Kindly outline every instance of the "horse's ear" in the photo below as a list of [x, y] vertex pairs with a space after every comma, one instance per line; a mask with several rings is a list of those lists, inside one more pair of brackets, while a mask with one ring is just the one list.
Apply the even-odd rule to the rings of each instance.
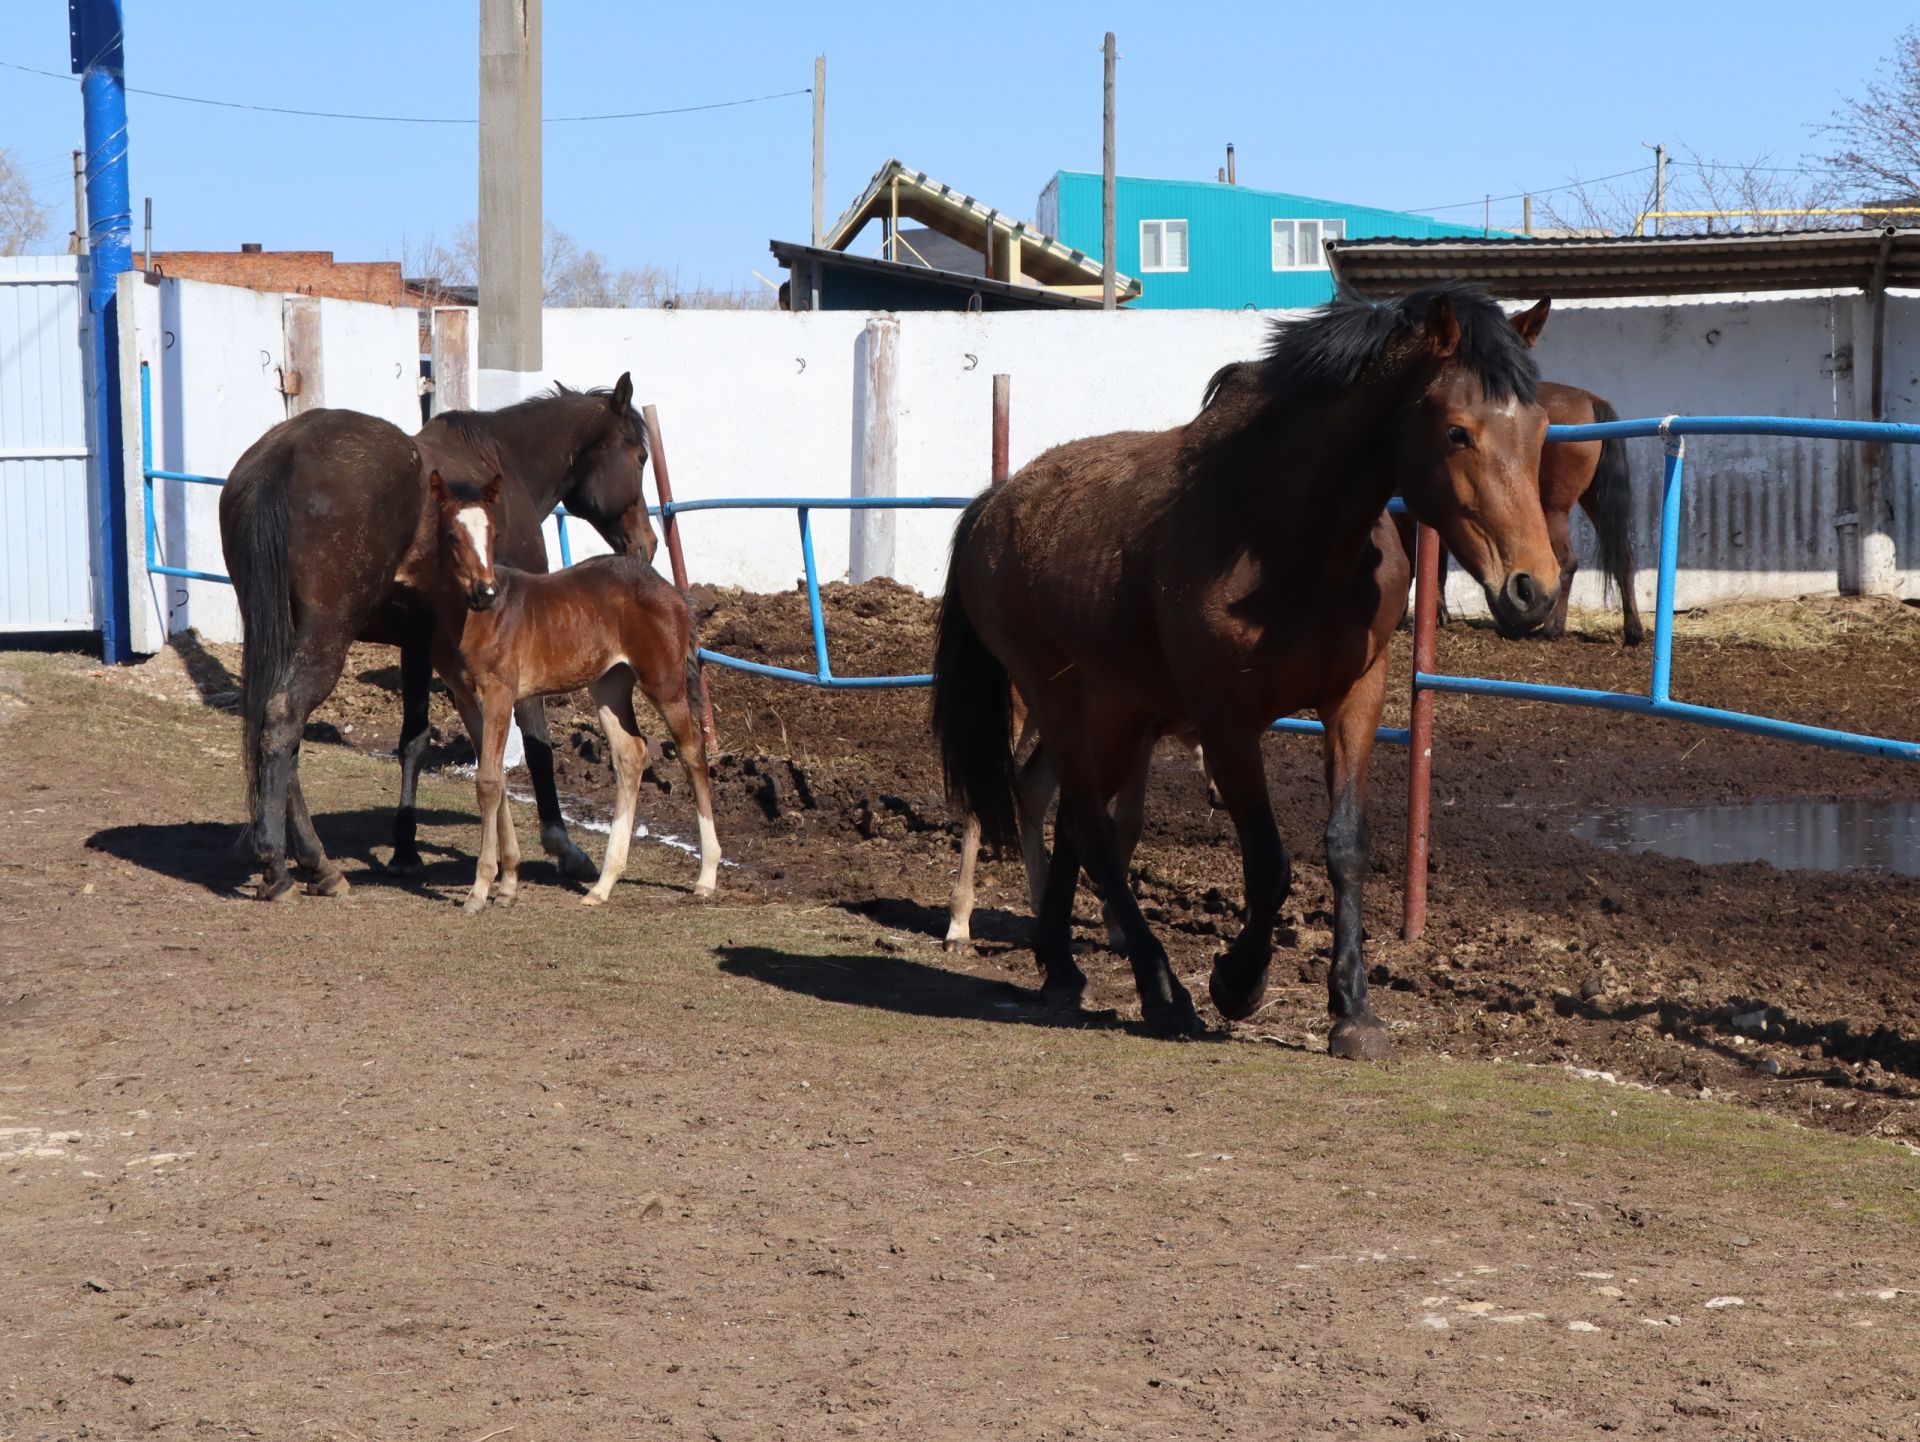
[[1551, 298], [1543, 298], [1532, 307], [1511, 317], [1512, 325], [1529, 347], [1535, 346], [1548, 317], [1551, 305]]
[[1459, 321], [1449, 298], [1444, 292], [1433, 297], [1428, 306], [1424, 322], [1424, 329], [1438, 356], [1444, 359], [1455, 354], [1459, 346], [1461, 331]]
[[434, 468], [430, 471], [429, 480], [430, 492], [436, 502], [444, 503], [447, 496], [447, 490], [443, 479], [438, 469]]
[[610, 404], [613, 411], [616, 415], [624, 416], [629, 411], [633, 389], [633, 385], [630, 372], [623, 372], [611, 393]]
[[495, 473], [486, 484], [483, 490], [483, 499], [486, 505], [491, 506], [498, 504], [502, 485], [502, 477], [500, 473]]

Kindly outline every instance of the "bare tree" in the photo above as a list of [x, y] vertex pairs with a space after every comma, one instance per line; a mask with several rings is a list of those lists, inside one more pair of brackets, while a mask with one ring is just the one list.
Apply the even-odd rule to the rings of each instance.
[[15, 151], [0, 147], [0, 255], [11, 256], [22, 254], [43, 235], [50, 219], [50, 211], [37, 201]]
[[[652, 265], [614, 269], [598, 251], [582, 247], [571, 234], [548, 222], [545, 230], [542, 263], [543, 303], [549, 307], [771, 309], [775, 298], [772, 289], [714, 290], [681, 286], [677, 273]], [[450, 242], [441, 242], [433, 231], [420, 241], [402, 238], [401, 255], [403, 274], [426, 283], [430, 294], [450, 286], [469, 287], [477, 283], [477, 229], [471, 220], [460, 226]]]
[[1920, 27], [1906, 29], [1898, 38], [1892, 55], [1883, 60], [1877, 76], [1867, 82], [1863, 96], [1846, 100], [1828, 122], [1815, 128], [1833, 139], [1839, 147], [1825, 159], [1843, 186], [1855, 196], [1910, 204], [1920, 197]]
[[[1707, 211], [1721, 214], [1664, 220], [1660, 229], [1667, 235], [1846, 227], [1859, 224], [1857, 216], [1812, 214], [1835, 205], [1841, 198], [1841, 182], [1831, 174], [1775, 164], [1772, 157], [1764, 154], [1750, 161], [1723, 162], [1706, 158], [1682, 143], [1669, 160], [1665, 211]], [[1630, 235], [1656, 205], [1654, 166], [1608, 183], [1573, 182], [1556, 194], [1540, 198], [1551, 227], [1607, 235]], [[1643, 229], [1653, 234], [1653, 221], [1646, 221]]]

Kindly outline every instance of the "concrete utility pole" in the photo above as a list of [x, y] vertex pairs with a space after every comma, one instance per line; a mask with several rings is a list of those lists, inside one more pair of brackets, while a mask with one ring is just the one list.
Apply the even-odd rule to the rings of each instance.
[[479, 361], [476, 398], [482, 408], [494, 408], [521, 400], [535, 388], [542, 365], [542, 0], [480, 0], [478, 285]]
[[71, 254], [82, 255], [87, 254], [87, 231], [85, 189], [86, 182], [84, 152], [76, 149], [72, 154], [74, 191], [74, 224], [69, 247]]
[[822, 54], [815, 59], [813, 93], [812, 243], [816, 248], [824, 244], [824, 142], [825, 118], [826, 57]]
[[1104, 64], [1102, 229], [1102, 302], [1104, 311], [1117, 309], [1115, 248], [1116, 244], [1115, 90], [1116, 49], [1114, 32], [1106, 32], [1103, 46]]
[[70, 0], [71, 71], [82, 78], [89, 266], [90, 352], [94, 414], [95, 568], [103, 658], [110, 665], [131, 661], [124, 452], [122, 445], [117, 312], [117, 278], [131, 267], [131, 219], [121, 0]]

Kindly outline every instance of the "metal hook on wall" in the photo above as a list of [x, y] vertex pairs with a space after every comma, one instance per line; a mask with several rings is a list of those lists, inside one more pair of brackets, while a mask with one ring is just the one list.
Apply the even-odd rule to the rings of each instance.
[[260, 353], [262, 358], [260, 368], [264, 371], [273, 365], [272, 355], [266, 350], [262, 349]]
[[175, 345], [176, 339], [175, 333], [170, 330], [163, 330], [163, 350], [170, 349]]
[[803, 374], [807, 366], [807, 361], [805, 357], [796, 357], [798, 368], [796, 374]]
[[965, 359], [967, 363], [964, 369], [967, 371], [973, 371], [978, 365], [978, 359], [977, 355], [970, 353], [963, 353]]

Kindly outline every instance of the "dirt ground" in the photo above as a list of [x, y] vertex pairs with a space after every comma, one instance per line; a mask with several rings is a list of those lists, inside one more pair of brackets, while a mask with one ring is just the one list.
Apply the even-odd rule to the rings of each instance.
[[[1919, 991], [1909, 959], [1920, 881], [1616, 856], [1573, 839], [1575, 817], [1624, 803], [1915, 796], [1911, 770], [1722, 733], [1547, 707], [1440, 699], [1432, 926], [1417, 945], [1397, 938], [1405, 756], [1377, 758], [1369, 960], [1402, 1060], [1368, 1069], [1324, 1057], [1327, 922], [1318, 749], [1299, 738], [1270, 741], [1272, 789], [1297, 870], [1272, 1003], [1250, 1022], [1189, 1045], [1135, 1036], [1129, 975], [1081, 904], [1092, 1011], [1071, 1021], [1034, 1007], [1017, 862], [985, 865], [975, 955], [940, 951], [954, 852], [918, 692], [830, 694], [710, 669], [720, 740], [722, 899], [693, 902], [691, 856], [641, 842], [612, 906], [597, 913], [532, 857], [519, 906], [470, 920], [458, 913], [475, 841], [470, 784], [450, 770], [423, 788], [426, 878], [403, 881], [380, 870], [395, 787], [393, 656], [368, 648], [312, 728], [302, 767], [323, 835], [356, 886], [351, 898], [267, 907], [244, 899], [233, 653], [192, 646], [115, 674], [71, 656], [0, 656], [0, 1439], [103, 1437], [435, 1438], [1221, 1437], [1920, 1437]], [[1893, 735], [1914, 735], [1920, 620], [1912, 608], [1823, 602], [1684, 624], [1674, 689], [1686, 698]], [[1157, 763], [1137, 885], [1196, 995], [1239, 903], [1232, 832], [1184, 755]], [[1648, 665], [1598, 619], [1556, 646], [1455, 627], [1442, 642], [1443, 669], [1637, 689]], [[833, 587], [828, 632], [842, 674], [925, 670], [931, 609], [907, 591]], [[755, 660], [808, 663], [800, 598], [703, 594], [705, 643]], [[610, 773], [585, 710], [556, 707], [564, 789], [577, 816], [603, 815]], [[655, 833], [692, 834], [678, 769], [661, 761], [641, 807]], [[464, 759], [450, 712], [437, 701], [440, 763]]]

